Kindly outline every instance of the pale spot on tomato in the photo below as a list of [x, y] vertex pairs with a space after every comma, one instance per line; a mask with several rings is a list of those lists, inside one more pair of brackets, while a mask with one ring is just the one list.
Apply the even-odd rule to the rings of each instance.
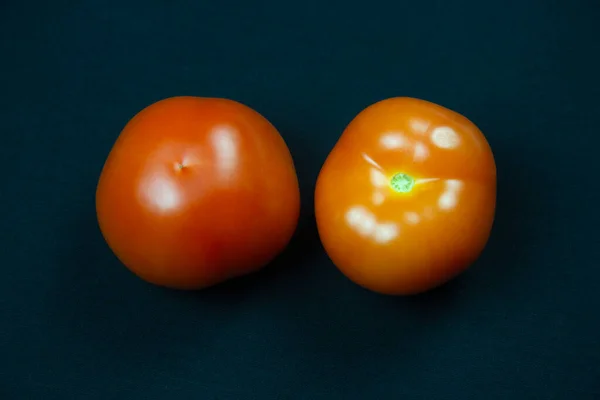
[[439, 127], [434, 129], [431, 135], [431, 139], [434, 144], [438, 147], [444, 149], [452, 149], [457, 147], [460, 143], [460, 137], [452, 128], [448, 127]]
[[353, 206], [346, 212], [345, 217], [347, 224], [361, 236], [371, 238], [379, 243], [386, 243], [398, 236], [399, 230], [399, 225], [392, 223], [378, 223], [374, 214], [364, 207], [362, 206]]
[[457, 191], [461, 189], [463, 185], [463, 182], [460, 180], [453, 179], [449, 179], [445, 181], [446, 187], [448, 190]]
[[373, 238], [376, 242], [381, 243], [386, 243], [392, 240], [398, 236], [399, 230], [398, 225], [393, 223], [382, 223], [377, 225], [375, 229], [373, 234]]
[[350, 226], [362, 236], [367, 236], [372, 233], [376, 226], [376, 221], [373, 215], [365, 208], [360, 206], [356, 206], [349, 209], [346, 214], [346, 220], [349, 226]]
[[359, 222], [363, 215], [365, 211], [363, 207], [357, 206], [350, 208], [346, 213], [346, 220], [349, 225], [354, 226]]
[[387, 185], [387, 179], [385, 175], [380, 171], [374, 168], [370, 168], [370, 179], [372, 184], [376, 187], [383, 187]]
[[181, 200], [181, 196], [177, 187], [169, 178], [161, 176], [153, 176], [147, 179], [149, 180], [140, 187], [141, 195], [146, 199], [147, 203], [151, 205], [160, 211], [169, 211], [178, 207]]
[[422, 161], [429, 157], [429, 151], [427, 147], [423, 143], [419, 142], [414, 146], [413, 159], [415, 161]]
[[422, 119], [414, 118], [413, 118], [409, 121], [409, 125], [413, 132], [417, 133], [418, 134], [425, 134], [429, 128], [430, 123], [429, 122]]
[[453, 179], [445, 180], [445, 184], [446, 190], [442, 194], [438, 200], [438, 207], [443, 210], [448, 210], [452, 209], [457, 205], [458, 201], [458, 193], [461, 189], [463, 185], [463, 181]]
[[421, 217], [415, 212], [406, 212], [404, 215], [405, 220], [408, 224], [415, 225], [419, 223]]
[[374, 205], [380, 205], [384, 202], [385, 198], [384, 194], [380, 192], [374, 192], [372, 196], [372, 201]]
[[405, 137], [402, 133], [398, 132], [391, 132], [383, 135], [380, 139], [380, 143], [384, 148], [392, 150], [393, 149], [399, 149], [407, 145], [407, 141]]
[[377, 225], [375, 218], [371, 215], [367, 214], [356, 227], [358, 231], [361, 235], [367, 236], [371, 234], [373, 232]]
[[224, 176], [229, 176], [234, 172], [237, 166], [239, 156], [237, 131], [233, 127], [226, 125], [221, 125], [214, 128], [211, 133], [211, 140], [215, 152], [217, 164], [217, 171]]
[[451, 192], [446, 192], [442, 194], [438, 200], [438, 205], [440, 209], [444, 210], [448, 210], [452, 209], [456, 206], [457, 202], [457, 197], [455, 193]]

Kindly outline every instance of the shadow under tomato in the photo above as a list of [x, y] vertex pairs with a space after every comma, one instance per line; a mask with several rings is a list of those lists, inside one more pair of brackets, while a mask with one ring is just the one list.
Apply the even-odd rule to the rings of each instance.
[[[484, 110], [485, 125], [480, 128], [491, 137], [497, 139], [491, 143], [497, 165], [497, 199], [495, 220], [488, 243], [480, 257], [465, 276], [468, 286], [484, 290], [505, 288], [519, 282], [523, 273], [527, 274], [537, 248], [536, 244], [545, 233], [554, 230], [555, 223], [551, 216], [559, 206], [557, 196], [549, 196], [549, 188], [553, 187], [558, 177], [553, 175], [544, 167], [555, 162], [552, 155], [544, 151], [534, 142], [527, 139], [533, 136], [526, 130], [527, 126], [533, 126], [529, 110], [525, 107], [519, 109], [516, 105], [500, 104], [487, 105]], [[502, 141], [502, 132], [511, 131], [511, 140]], [[522, 127], [516, 135], [514, 132], [515, 126]], [[503, 109], [501, 114], [488, 111]], [[513, 116], [510, 120], [500, 118], [507, 115]]]
[[445, 284], [430, 291], [398, 301], [410, 304], [419, 309], [423, 308], [428, 312], [440, 312], [444, 309], [457, 306], [461, 301], [470, 301], [474, 296], [485, 297], [490, 295], [486, 292], [512, 285], [530, 262], [534, 249], [532, 245], [543, 230], [550, 228], [551, 221], [545, 220], [542, 210], [550, 205], [544, 195], [543, 185], [550, 185], [550, 179], [540, 170], [527, 164], [516, 155], [503, 153], [501, 149], [496, 149], [496, 155], [498, 172], [496, 214], [489, 240], [479, 258], [464, 272]]
[[[210, 344], [230, 322], [233, 316], [223, 311], [227, 308], [224, 304], [198, 306], [197, 302], [182, 301], [176, 296], [165, 295], [165, 290], [142, 281], [121, 264], [106, 244], [98, 228], [95, 212], [84, 212], [70, 224], [65, 224], [65, 232], [61, 234], [61, 240], [69, 244], [56, 264], [56, 286], [48, 299], [54, 327], [58, 330], [69, 347], [66, 352], [71, 352], [81, 358], [89, 359], [114, 370], [134, 365], [150, 365], [158, 371], [167, 371], [179, 363], [178, 349], [182, 343], [194, 341]], [[215, 323], [207, 325], [207, 320]]]
[[212, 348], [218, 348], [218, 338], [225, 336], [246, 312], [255, 312], [274, 303], [272, 299], [277, 298], [283, 303], [296, 301], [295, 290], [307, 291], [306, 285], [311, 285], [313, 280], [302, 266], [311, 265], [307, 260], [321, 250], [313, 215], [304, 215], [300, 220], [297, 229], [287, 248], [261, 271], [198, 291], [182, 291], [158, 287], [145, 282], [132, 273], [116, 258], [103, 239], [92, 208], [67, 222], [59, 234], [64, 250], [55, 262], [55, 285], [48, 298], [49, 313], [53, 319], [52, 323], [58, 334], [69, 347], [64, 349], [66, 358], [70, 354], [78, 360], [84, 358], [111, 369], [145, 365], [161, 373], [177, 367], [186, 362], [182, 355], [182, 343], [199, 347], [198, 354], [211, 354]]
[[459, 275], [453, 279], [437, 287], [425, 292], [409, 296], [404, 296], [396, 297], [393, 301], [402, 303], [404, 307], [408, 307], [413, 312], [428, 317], [435, 317], [439, 314], [445, 313], [459, 304], [461, 300], [461, 296], [467, 289], [463, 277]]
[[[296, 280], [295, 290], [301, 289], [303, 280], [306, 284], [308, 278], [304, 266], [309, 265], [306, 261], [314, 257], [315, 253], [321, 251], [320, 243], [316, 228], [316, 224], [312, 215], [301, 216], [296, 230], [287, 247], [268, 264], [260, 270], [247, 275], [232, 279], [202, 290], [192, 291], [179, 291], [167, 289], [168, 295], [183, 298], [191, 297], [200, 300], [204, 303], [212, 303], [228, 305], [234, 305], [242, 302], [255, 293], [276, 292], [280, 281]], [[288, 284], [283, 285], [288, 288]]]
[[551, 228], [551, 222], [544, 215], [544, 209], [550, 205], [545, 197], [543, 188], [538, 187], [550, 181], [541, 171], [534, 172], [530, 169], [524, 168], [518, 159], [499, 161], [498, 191], [496, 215], [490, 238], [484, 251], [473, 267], [469, 278], [476, 281], [468, 284], [477, 285], [483, 288], [490, 288], [499, 285], [510, 285], [524, 271], [526, 266], [531, 264], [531, 258], [535, 249], [536, 238], [546, 230]]

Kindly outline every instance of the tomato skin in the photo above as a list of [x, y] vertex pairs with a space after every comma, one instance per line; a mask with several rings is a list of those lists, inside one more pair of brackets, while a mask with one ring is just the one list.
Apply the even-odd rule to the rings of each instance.
[[261, 269], [286, 247], [296, 229], [300, 206], [299, 184], [289, 149], [277, 130], [260, 114], [249, 107], [228, 99], [191, 97], [172, 97], [157, 102], [143, 109], [127, 123], [110, 152], [99, 179], [96, 194], [96, 208], [99, 225], [106, 242], [123, 264], [139, 277], [153, 284], [180, 289], [200, 289]]
[[[398, 97], [382, 100], [364, 109], [351, 121], [328, 156], [318, 176], [315, 192], [315, 212], [319, 236], [328, 255], [337, 268], [352, 281], [369, 290], [387, 295], [409, 295], [423, 292], [443, 284], [466, 270], [479, 256], [488, 241], [494, 220], [496, 200], [496, 166], [490, 146], [481, 131], [465, 117], [446, 108], [420, 99]], [[391, 184], [394, 175], [402, 178], [398, 182], [407, 184], [405, 192], [398, 192]]]

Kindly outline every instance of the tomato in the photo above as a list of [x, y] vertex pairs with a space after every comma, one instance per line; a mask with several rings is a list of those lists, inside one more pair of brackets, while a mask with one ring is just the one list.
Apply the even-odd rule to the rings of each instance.
[[496, 197], [496, 166], [490, 146], [481, 131], [465, 117], [444, 107], [419, 99], [398, 97], [382, 100], [361, 111], [349, 124], [328, 156], [319, 174], [315, 191], [315, 211], [319, 235], [327, 254], [340, 271], [352, 281], [372, 291], [390, 295], [408, 295], [423, 292], [445, 283], [465, 270], [477, 259], [488, 241], [494, 220]]
[[181, 289], [199, 289], [261, 269], [285, 248], [293, 235], [298, 221], [300, 204], [299, 186], [293, 161], [286, 144], [274, 126], [256, 111], [235, 101], [216, 98], [174, 97], [159, 101], [145, 108], [127, 123], [109, 154], [99, 178], [96, 195], [97, 218], [105, 240], [121, 262], [140, 278], [157, 285]]

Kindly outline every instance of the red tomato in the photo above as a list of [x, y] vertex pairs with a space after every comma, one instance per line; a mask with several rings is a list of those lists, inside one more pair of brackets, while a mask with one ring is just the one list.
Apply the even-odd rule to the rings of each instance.
[[463, 271], [477, 259], [487, 243], [494, 220], [496, 196], [496, 168], [492, 152], [482, 132], [468, 119], [439, 105], [413, 98], [391, 98], [373, 104], [358, 114], [345, 130], [324, 164], [318, 178], [315, 194], [315, 208], [318, 231], [325, 249], [334, 264], [352, 281], [375, 292], [393, 295], [415, 294], [443, 284]]
[[245, 105], [226, 99], [186, 97], [175, 97], [160, 101], [142, 110], [126, 125], [107, 158], [97, 186], [96, 203], [99, 226], [108, 244], [122, 263], [144, 280], [162, 286], [184, 289], [199, 289], [260, 269], [284, 249], [295, 231], [299, 215], [300, 199], [298, 182], [292, 158], [286, 144], [276, 129], [261, 115]]

